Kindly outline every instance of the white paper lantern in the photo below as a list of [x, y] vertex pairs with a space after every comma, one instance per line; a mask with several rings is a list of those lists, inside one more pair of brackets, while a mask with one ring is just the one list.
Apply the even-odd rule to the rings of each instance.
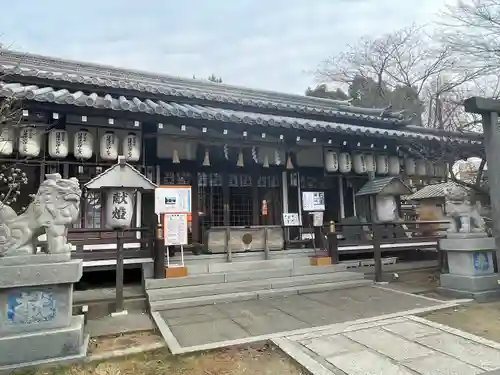
[[140, 159], [141, 149], [141, 144], [138, 137], [135, 133], [129, 133], [125, 138], [123, 142], [123, 149], [124, 155], [126, 160], [135, 162]]
[[73, 152], [76, 159], [81, 160], [87, 160], [91, 158], [93, 153], [93, 148], [94, 140], [93, 136], [88, 130], [83, 129], [75, 133], [74, 140], [74, 148]]
[[378, 174], [385, 175], [389, 173], [389, 167], [388, 156], [386, 155], [381, 154], [376, 156], [376, 171]]
[[427, 174], [427, 166], [425, 160], [421, 159], [420, 159], [416, 161], [416, 175], [419, 176], [426, 176]]
[[415, 175], [416, 171], [416, 163], [414, 159], [412, 158], [406, 158], [404, 162], [405, 170], [405, 171], [408, 176], [412, 176]]
[[112, 132], [107, 132], [101, 137], [100, 148], [100, 156], [102, 160], [110, 161], [118, 159], [118, 140], [116, 135]]
[[359, 174], [362, 174], [367, 173], [368, 169], [367, 170], [367, 165], [365, 157], [365, 154], [360, 153], [356, 153], [353, 157], [353, 163], [354, 171]]
[[113, 189], [107, 192], [106, 211], [106, 226], [109, 228], [129, 228], [131, 224], [132, 216], [133, 218], [134, 200], [133, 192], [127, 189], [117, 188], [118, 189]]
[[397, 205], [394, 196], [376, 196], [375, 201], [376, 199], [376, 209], [377, 219], [382, 222], [391, 222], [397, 220], [398, 216], [397, 213]]
[[51, 157], [56, 158], [63, 158], [67, 157], [68, 153], [68, 138], [66, 130], [56, 129], [52, 129], [49, 134], [48, 147], [48, 152]]
[[8, 126], [3, 126], [3, 128], [0, 135], [0, 155], [10, 155], [13, 153], [14, 147], [14, 129]]
[[347, 173], [351, 172], [352, 168], [352, 162], [351, 155], [348, 153], [344, 152], [339, 154], [339, 171], [342, 173]]
[[369, 154], [365, 154], [366, 171], [370, 173], [374, 173], [376, 170], [376, 160], [374, 154], [368, 153]]
[[400, 158], [397, 156], [390, 156], [388, 159], [388, 174], [392, 176], [396, 176], [400, 174]]
[[39, 155], [41, 148], [41, 137], [40, 133], [37, 128], [33, 127], [25, 127], [21, 129], [19, 141], [19, 155], [26, 157], [35, 157]]
[[339, 167], [339, 162], [337, 153], [333, 151], [327, 151], [325, 154], [325, 168], [327, 172], [334, 172], [338, 171]]

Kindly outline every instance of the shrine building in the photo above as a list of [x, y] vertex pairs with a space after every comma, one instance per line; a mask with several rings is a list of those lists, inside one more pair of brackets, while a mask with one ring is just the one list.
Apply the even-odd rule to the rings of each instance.
[[[447, 174], [447, 165], [456, 159], [477, 156], [482, 145], [457, 134], [438, 136], [412, 125], [403, 113], [392, 110], [354, 107], [347, 101], [338, 101], [234, 86], [4, 50], [0, 50], [0, 96], [20, 101], [20, 123], [4, 122], [0, 138], [0, 163], [18, 168], [26, 174], [28, 181], [11, 204], [18, 211], [26, 207], [46, 174], [59, 173], [64, 177], [77, 177], [82, 185], [117, 163], [119, 155], [158, 186], [191, 186], [191, 211], [187, 251], [221, 253], [220, 228], [231, 228], [237, 237], [253, 229], [256, 236], [261, 228], [269, 227], [273, 246], [285, 248], [285, 242], [300, 237], [300, 230], [284, 229], [283, 214], [295, 212], [303, 223], [309, 220], [308, 213], [321, 205], [323, 223], [338, 222], [350, 217], [361, 217], [369, 221], [371, 215], [367, 198], [356, 194], [370, 178], [394, 176], [403, 180], [443, 181]], [[83, 257], [87, 267], [114, 259], [115, 239], [112, 233], [90, 231], [104, 225], [107, 212], [102, 191], [84, 190], [80, 219], [69, 235], [69, 241], [75, 244], [75, 257]], [[138, 195], [132, 210], [134, 227], [154, 229], [158, 220], [154, 212], [154, 198], [152, 192]], [[130, 238], [125, 247], [125, 260], [130, 264], [145, 262], [151, 258], [151, 246], [141, 241], [142, 231], [128, 233]]]

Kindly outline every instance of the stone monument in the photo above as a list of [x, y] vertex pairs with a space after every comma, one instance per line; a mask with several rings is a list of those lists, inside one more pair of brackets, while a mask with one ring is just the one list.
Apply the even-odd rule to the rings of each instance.
[[471, 202], [469, 192], [460, 186], [454, 186], [444, 190], [445, 196], [446, 211], [450, 215], [452, 224], [445, 239], [440, 240], [440, 250], [446, 252], [448, 263], [449, 273], [441, 275], [440, 280], [441, 284], [440, 289], [447, 294], [457, 297], [473, 298], [481, 302], [500, 296], [499, 275], [494, 272], [494, 259], [496, 250], [495, 239], [487, 235], [484, 221], [480, 215], [478, 207]]
[[[16, 369], [27, 366], [77, 359], [86, 355], [88, 340], [84, 334], [84, 316], [72, 316], [72, 299], [73, 283], [79, 281], [82, 275], [82, 260], [71, 260], [71, 246], [67, 241], [67, 227], [77, 220], [79, 213], [81, 191], [77, 178], [64, 179], [58, 174], [49, 174], [41, 184], [35, 198], [24, 213], [18, 216], [8, 205], [0, 205], [0, 371]], [[42, 253], [37, 253], [36, 243], [37, 237], [45, 233], [47, 238], [47, 245]]]

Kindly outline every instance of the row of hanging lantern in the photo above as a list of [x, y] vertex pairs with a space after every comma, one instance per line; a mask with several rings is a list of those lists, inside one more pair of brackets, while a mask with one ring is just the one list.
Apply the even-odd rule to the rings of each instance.
[[[35, 157], [39, 156], [41, 149], [43, 129], [35, 127], [28, 126], [21, 128], [18, 141], [18, 151], [20, 156], [25, 157]], [[67, 131], [63, 129], [51, 129], [48, 133], [48, 153], [50, 157], [59, 159], [67, 157], [70, 149], [69, 144], [69, 139]], [[73, 153], [76, 159], [83, 161], [91, 158], [94, 151], [94, 138], [91, 132], [85, 129], [81, 129], [74, 134]], [[108, 131], [103, 134], [100, 140], [100, 148], [99, 152], [101, 160], [111, 161], [117, 160], [119, 153], [119, 138], [114, 132]], [[141, 143], [139, 138], [136, 133], [131, 132], [123, 139], [122, 146], [122, 151], [127, 161], [139, 161], [141, 153]], [[15, 138], [14, 129], [6, 126], [2, 130], [0, 137], [0, 155], [8, 156], [14, 153]]]
[[[390, 156], [385, 154], [363, 153], [354, 153], [351, 157], [351, 154], [347, 152], [338, 153], [334, 151], [325, 151], [325, 171], [330, 172], [350, 173], [352, 171], [358, 174], [376, 173], [380, 175], [385, 175], [396, 176], [400, 174], [401, 168], [401, 158], [398, 156]], [[405, 173], [410, 176], [444, 177], [447, 172], [445, 163], [440, 163], [428, 162], [421, 159], [405, 158], [403, 163]]]

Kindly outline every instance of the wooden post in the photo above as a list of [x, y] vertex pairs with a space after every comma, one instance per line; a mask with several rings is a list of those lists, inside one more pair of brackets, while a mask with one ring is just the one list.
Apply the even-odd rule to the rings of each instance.
[[378, 223], [372, 223], [373, 241], [373, 247], [375, 267], [375, 282], [382, 282], [382, 258], [380, 242], [381, 236], [381, 229]]
[[331, 263], [334, 264], [339, 264], [338, 246], [337, 233], [333, 232], [329, 232], [327, 235], [328, 247], [328, 255], [331, 259]]
[[227, 226], [225, 228], [225, 247], [227, 255], [227, 262], [232, 262], [232, 250], [230, 246], [230, 228], [231, 227]]
[[117, 230], [116, 233], [117, 250], [117, 254], [116, 261], [117, 259], [116, 270], [116, 286], [115, 309], [115, 314], [119, 314], [124, 312], [124, 259], [122, 239], [123, 235], [122, 231]]
[[161, 279], [165, 278], [165, 252], [163, 234], [163, 227], [161, 222], [157, 224], [156, 235], [154, 241], [154, 279]]
[[198, 172], [194, 169], [192, 173], [191, 190], [192, 194], [191, 201], [191, 215], [192, 239], [193, 245], [200, 243], [200, 229], [199, 210], [200, 212], [199, 205], [199, 197], [198, 176]]
[[223, 205], [223, 225], [227, 227], [231, 226], [230, 225], [230, 196], [229, 177], [228, 173], [224, 170], [221, 174], [222, 180]]
[[266, 227], [264, 227], [264, 244], [265, 260], [268, 260], [270, 255], [269, 253], [268, 236], [268, 228]]

